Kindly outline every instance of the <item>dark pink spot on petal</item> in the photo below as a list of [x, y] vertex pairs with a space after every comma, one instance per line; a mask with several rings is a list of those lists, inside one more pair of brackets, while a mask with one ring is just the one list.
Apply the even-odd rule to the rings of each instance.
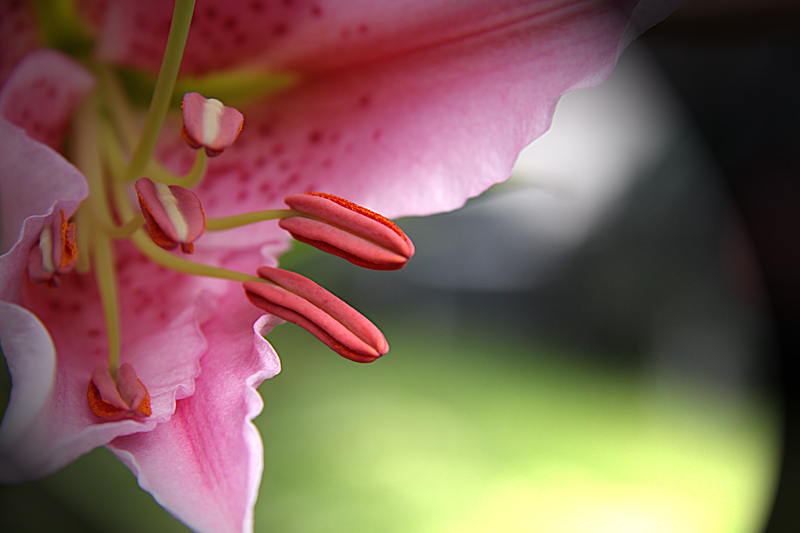
[[313, 130], [315, 131], [310, 132], [308, 137], [308, 141], [313, 144], [319, 144], [321, 141], [323, 136], [322, 132], [318, 130]]

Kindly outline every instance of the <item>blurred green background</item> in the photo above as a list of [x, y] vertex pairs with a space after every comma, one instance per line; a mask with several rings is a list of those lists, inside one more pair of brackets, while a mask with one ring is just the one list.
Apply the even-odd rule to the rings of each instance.
[[[651, 386], [630, 373], [586, 358], [605, 354], [582, 354], [509, 331], [442, 328], [436, 317], [422, 310], [400, 318], [384, 312], [374, 314], [393, 346], [389, 355], [372, 365], [358, 365], [337, 357], [293, 324], [279, 327], [268, 337], [282, 355], [283, 372], [260, 387], [266, 406], [257, 423], [265, 443], [265, 471], [256, 513], [256, 531], [283, 533], [350, 532], [616, 532], [747, 533], [758, 531], [768, 508], [776, 471], [777, 431], [774, 406], [762, 400], [681, 381]], [[188, 531], [139, 490], [131, 473], [105, 449], [98, 449], [51, 477], [35, 484], [0, 488], [0, 511], [5, 531], [95, 532]]]
[[[516, 179], [455, 213], [400, 222], [417, 245], [418, 255], [399, 273], [369, 273], [301, 246], [282, 259], [282, 265], [302, 272], [347, 300], [380, 326], [392, 346], [389, 355], [364, 366], [340, 358], [291, 323], [277, 328], [267, 337], [281, 356], [283, 371], [260, 387], [266, 409], [256, 420], [265, 445], [265, 471], [255, 515], [256, 531], [276, 533], [525, 533], [760, 533], [773, 498], [780, 458], [781, 428], [770, 377], [775, 341], [752, 253], [704, 143], [643, 64], [628, 50], [609, 83], [577, 94], [600, 95], [601, 100], [581, 102], [569, 94], [559, 106], [553, 131], [574, 116], [576, 128], [592, 124], [591, 110], [609, 113], [594, 119], [595, 126], [561, 143], [563, 160], [541, 164], [558, 151], [541, 139], [533, 170], [517, 170]], [[136, 486], [133, 475], [107, 451], [99, 448], [44, 481], [0, 489], [0, 528], [4, 532], [99, 532], [188, 531]], [[8, 374], [0, 371], [0, 408], [7, 401]]]

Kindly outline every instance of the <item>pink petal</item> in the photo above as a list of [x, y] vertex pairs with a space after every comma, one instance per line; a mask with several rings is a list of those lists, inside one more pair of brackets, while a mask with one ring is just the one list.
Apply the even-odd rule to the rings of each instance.
[[24, 55], [39, 46], [39, 37], [34, 14], [33, 3], [9, 0], [1, 0], [0, 5], [0, 86], [4, 83], [9, 74]]
[[[205, 350], [205, 342], [196, 325], [197, 317], [207, 318], [210, 311], [201, 294], [213, 289], [212, 284], [165, 271], [131, 252], [130, 245], [119, 245], [118, 262], [123, 338], [122, 359], [132, 364], [151, 393], [153, 416], [143, 422], [128, 420], [104, 424], [89, 409], [86, 393], [93, 366], [105, 363], [106, 353], [102, 315], [92, 277], [68, 274], [57, 291], [29, 283], [24, 271], [28, 251], [44, 225], [49, 224], [55, 211], [62, 209], [71, 214], [87, 193], [86, 182], [79, 172], [51, 149], [29, 138], [22, 130], [0, 118], [0, 164], [5, 170], [0, 176], [3, 240], [14, 244], [0, 259], [0, 291], [3, 299], [21, 303], [36, 315], [5, 301], [1, 323], [12, 329], [3, 332], [4, 353], [12, 374], [14, 399], [1, 425], [3, 465], [0, 477], [7, 482], [20, 482], [48, 475], [91, 449], [124, 434], [152, 429], [158, 422], [167, 420], [174, 412], [176, 400], [193, 394], [195, 376], [200, 372], [196, 361]], [[56, 364], [53, 343], [59, 356]], [[11, 327], [20, 320], [23, 326]]]
[[36, 242], [43, 227], [51, 222], [56, 214], [63, 209], [67, 216], [71, 216], [80, 202], [89, 193], [85, 179], [80, 172], [55, 151], [25, 135], [23, 130], [0, 118], [0, 168], [4, 169], [0, 175], [0, 210], [2, 234], [0, 238], [0, 290], [0, 299], [19, 302], [20, 281], [23, 277], [30, 248]]
[[168, 423], [160, 425], [153, 431], [115, 439], [108, 447], [137, 475], [141, 487], [151, 493], [160, 504], [194, 530], [206, 532], [250, 532], [253, 527], [253, 506], [256, 500], [263, 464], [263, 447], [260, 436], [251, 421], [263, 409], [263, 403], [255, 388], [264, 380], [280, 372], [280, 363], [273, 349], [262, 337], [276, 322], [274, 318], [265, 316], [258, 319], [252, 329], [245, 326], [253, 311], [242, 307], [243, 300], [237, 295], [232, 295], [221, 305], [218, 317], [203, 327], [209, 343], [209, 349], [201, 360], [202, 374], [196, 381], [195, 395], [178, 402], [176, 413]]
[[[22, 307], [6, 301], [0, 301], [0, 336], [2, 347], [14, 385], [0, 427], [0, 482], [5, 483], [19, 482], [27, 478], [30, 460], [25, 456], [26, 451], [24, 447], [19, 447], [17, 443], [29, 430], [39, 412], [51, 401], [50, 394], [53, 388], [56, 376], [55, 353], [51, 339], [41, 322], [31, 313]], [[19, 388], [16, 383], [24, 383]]]
[[[216, 197], [216, 205], [204, 204], [208, 216], [220, 216], [277, 205], [286, 194], [316, 190], [335, 194], [391, 217], [421, 215], [458, 208], [467, 200], [508, 177], [519, 150], [547, 131], [557, 100], [566, 92], [601, 82], [611, 71], [618, 55], [620, 40], [628, 24], [627, 16], [601, 2], [534, 3], [554, 8], [494, 31], [315, 76], [288, 91], [244, 110], [248, 122], [236, 144], [227, 150], [224, 158], [210, 163], [207, 177], [197, 190], [200, 199]], [[176, 137], [161, 152], [177, 166], [184, 165], [185, 146]]]
[[[206, 349], [206, 342], [196, 323], [210, 315], [214, 303], [205, 284], [190, 277], [165, 274], [159, 267], [145, 263], [134, 268], [120, 268], [122, 334], [122, 361], [131, 364], [150, 394], [152, 415], [145, 419], [135, 420], [105, 421], [91, 412], [87, 398], [87, 388], [94, 366], [106, 364], [106, 348], [101, 311], [92, 276], [66, 275], [57, 291], [23, 281], [22, 302], [48, 330], [41, 329], [41, 335], [50, 337], [58, 355], [41, 348], [42, 342], [37, 343], [15, 334], [3, 337], [3, 346], [9, 343], [19, 348], [5, 352], [12, 374], [14, 394], [44, 398], [35, 411], [27, 409], [25, 417], [30, 422], [25, 428], [7, 428], [5, 419], [0, 429], [10, 443], [3, 452], [16, 467], [15, 471], [3, 471], [0, 475], [12, 482], [31, 480], [50, 474], [97, 446], [104, 445], [119, 436], [153, 429], [157, 424], [170, 420], [177, 401], [194, 393], [194, 380], [199, 373], [198, 359]], [[39, 361], [38, 367], [55, 366], [55, 377], [46, 387], [36, 375], [14, 373], [21, 360]], [[164, 306], [141, 306], [141, 302], [160, 300]], [[142, 277], [132, 282], [124, 280], [133, 270]], [[129, 259], [125, 265], [137, 264]]]
[[81, 13], [90, 26], [94, 27], [95, 29], [101, 25], [108, 5], [110, 0], [76, 0], [76, 4]]
[[[508, 27], [529, 19], [548, 16], [562, 8], [578, 12], [618, 8], [626, 19], [637, 3], [633, 0], [615, 2], [548, 0], [398, 0], [391, 2], [373, 2], [362, 0], [303, 0], [276, 2], [264, 0], [198, 0], [182, 68], [184, 73], [195, 75], [257, 63], [269, 69], [285, 69], [316, 73], [370, 62]], [[126, 0], [112, 3], [104, 13], [99, 50], [101, 56], [112, 61], [153, 71], [157, 69], [165, 46], [171, 13], [171, 4], [157, 1]], [[640, 22], [652, 25], [686, 1], [672, 1], [659, 17], [639, 17]], [[645, 11], [658, 11], [664, 1], [650, 0], [639, 3]]]
[[94, 83], [92, 75], [82, 66], [62, 53], [46, 49], [41, 49], [30, 53], [22, 59], [10, 75], [0, 93], [0, 114], [9, 121], [25, 129], [30, 137], [57, 149], [68, 124], [70, 116], [80, 101], [91, 89]]

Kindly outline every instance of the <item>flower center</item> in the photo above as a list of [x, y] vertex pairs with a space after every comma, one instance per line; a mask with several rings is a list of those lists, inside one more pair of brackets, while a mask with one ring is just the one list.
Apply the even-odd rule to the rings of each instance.
[[[90, 192], [70, 222], [62, 216], [43, 230], [29, 260], [30, 280], [57, 286], [58, 275], [74, 268], [80, 273], [92, 272], [96, 280], [103, 312], [108, 348], [108, 364], [96, 367], [88, 384], [88, 404], [98, 416], [109, 419], [150, 417], [149, 393], [129, 364], [120, 364], [120, 324], [113, 240], [129, 239], [144, 256], [163, 267], [186, 274], [226, 279], [245, 284], [246, 296], [258, 307], [304, 327], [337, 352], [355, 361], [370, 362], [388, 351], [388, 344], [374, 325], [344, 302], [298, 274], [262, 267], [256, 276], [199, 263], [166, 251], [179, 247], [183, 253], [192, 254], [194, 241], [205, 231], [223, 230], [271, 219], [285, 219], [285, 228], [295, 238], [370, 269], [389, 270], [401, 268], [413, 253], [413, 244], [392, 221], [351, 202], [328, 194], [292, 195], [286, 199], [290, 209], [276, 209], [207, 220], [197, 196], [189, 190], [203, 178], [209, 157], [218, 156], [239, 137], [244, 118], [239, 111], [196, 93], [186, 93], [182, 105], [184, 122], [181, 136], [197, 151], [193, 166], [185, 176], [172, 175], [152, 157], [172, 97], [194, 8], [194, 0], [176, 0], [167, 45], [144, 124], [137, 134], [133, 110], [112, 68], [96, 66], [98, 85], [82, 104], [75, 117], [74, 163], [85, 174]], [[129, 201], [130, 187], [135, 184], [140, 210], [136, 211]]]

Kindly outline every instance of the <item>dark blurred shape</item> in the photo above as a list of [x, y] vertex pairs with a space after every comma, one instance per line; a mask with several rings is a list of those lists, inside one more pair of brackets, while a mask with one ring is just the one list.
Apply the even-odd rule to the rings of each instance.
[[772, 533], [800, 531], [800, 515], [797, 511], [797, 497], [800, 492], [800, 397], [794, 359], [800, 348], [800, 187], [800, 102], [797, 97], [797, 88], [800, 84], [800, 7], [797, 2], [738, 2], [727, 4], [707, 1], [693, 4], [660, 27], [646, 40], [685, 100], [711, 148], [740, 209], [760, 262], [779, 339], [780, 360], [776, 373], [783, 397], [785, 428], [782, 470], [774, 506], [766, 531]]

